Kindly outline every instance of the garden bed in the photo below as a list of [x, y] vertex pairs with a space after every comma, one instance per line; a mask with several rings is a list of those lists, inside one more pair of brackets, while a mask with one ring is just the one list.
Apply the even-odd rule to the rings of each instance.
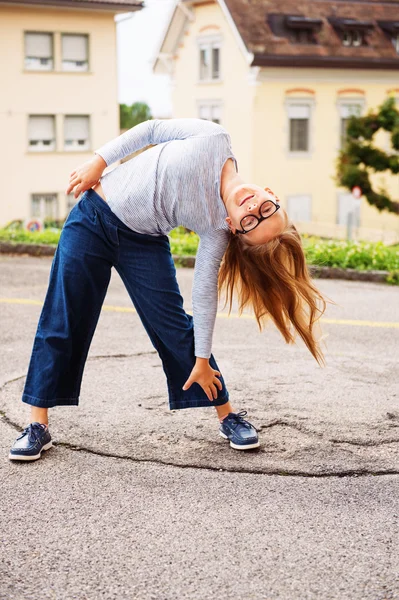
[[[375, 281], [382, 281], [399, 285], [399, 246], [387, 246], [380, 242], [376, 243], [333, 240], [325, 240], [304, 235], [303, 241], [306, 257], [312, 273], [316, 277], [321, 277]], [[27, 254], [36, 256], [53, 255], [59, 239], [60, 230], [49, 229], [38, 233], [27, 232], [21, 229], [0, 229], [0, 252], [11, 254]], [[198, 236], [180, 227], [172, 231], [169, 236], [173, 256], [178, 266], [193, 267], [198, 246]]]

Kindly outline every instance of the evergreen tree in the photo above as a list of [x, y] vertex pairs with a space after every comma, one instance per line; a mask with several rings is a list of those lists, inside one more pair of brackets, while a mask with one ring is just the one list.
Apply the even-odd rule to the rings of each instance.
[[[370, 173], [382, 172], [399, 173], [399, 112], [395, 104], [395, 100], [391, 97], [383, 102], [378, 108], [377, 112], [369, 111], [367, 115], [360, 117], [352, 116], [348, 124], [346, 142], [338, 157], [336, 180], [337, 184], [350, 190], [355, 186], [359, 186], [370, 205], [374, 206], [380, 211], [386, 211], [399, 214], [399, 200], [392, 200], [384, 187], [375, 192], [369, 178]], [[389, 132], [393, 152], [388, 154], [373, 145], [373, 136], [381, 129]]]

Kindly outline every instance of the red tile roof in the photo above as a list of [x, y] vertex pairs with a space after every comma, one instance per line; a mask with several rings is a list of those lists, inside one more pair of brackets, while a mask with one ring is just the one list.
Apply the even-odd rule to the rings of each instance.
[[81, 8], [113, 10], [118, 12], [127, 11], [125, 12], [142, 9], [145, 3], [141, 0], [0, 0], [0, 4], [18, 4], [48, 6], [56, 7]]
[[[360, 68], [388, 68], [399, 69], [399, 56], [395, 49], [387, 31], [379, 26], [378, 22], [399, 22], [399, 0], [257, 0], [224, 0], [242, 38], [249, 51], [254, 54], [254, 65], [272, 66], [320, 66]], [[283, 23], [286, 15], [299, 16], [322, 21], [319, 26], [313, 21], [313, 35], [317, 43], [293, 43], [286, 34], [273, 23], [272, 15]], [[346, 24], [341, 22], [349, 19], [359, 22], [359, 26], [365, 33], [367, 44], [358, 47], [343, 46], [339, 32]]]

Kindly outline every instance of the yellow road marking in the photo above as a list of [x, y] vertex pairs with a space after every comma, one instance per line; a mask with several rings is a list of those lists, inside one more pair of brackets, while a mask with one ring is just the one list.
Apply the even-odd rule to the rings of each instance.
[[[374, 321], [356, 320], [336, 319], [322, 318], [321, 322], [328, 324], [332, 324], [354, 326], [380, 328], [399, 328], [399, 322], [384, 322]], [[42, 302], [37, 300], [18, 298], [0, 298], [0, 303], [42, 306]], [[109, 305], [103, 305], [103, 311], [131, 313], [136, 314], [137, 311], [132, 307], [128, 307]], [[249, 319], [254, 320], [254, 316], [250, 314], [244, 314], [240, 315], [235, 313], [229, 315], [226, 313], [218, 313], [217, 318]], [[193, 313], [190, 311], [185, 311], [189, 314]]]

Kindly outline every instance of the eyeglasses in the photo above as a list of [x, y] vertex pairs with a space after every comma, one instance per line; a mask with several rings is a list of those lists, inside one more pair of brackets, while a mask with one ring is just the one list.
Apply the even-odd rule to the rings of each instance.
[[241, 220], [240, 224], [242, 228], [241, 230], [236, 229], [236, 233], [243, 234], [249, 233], [249, 232], [254, 230], [262, 221], [272, 216], [280, 207], [280, 205], [270, 200], [267, 200], [261, 204], [259, 209], [261, 217], [252, 214], [244, 216]]

